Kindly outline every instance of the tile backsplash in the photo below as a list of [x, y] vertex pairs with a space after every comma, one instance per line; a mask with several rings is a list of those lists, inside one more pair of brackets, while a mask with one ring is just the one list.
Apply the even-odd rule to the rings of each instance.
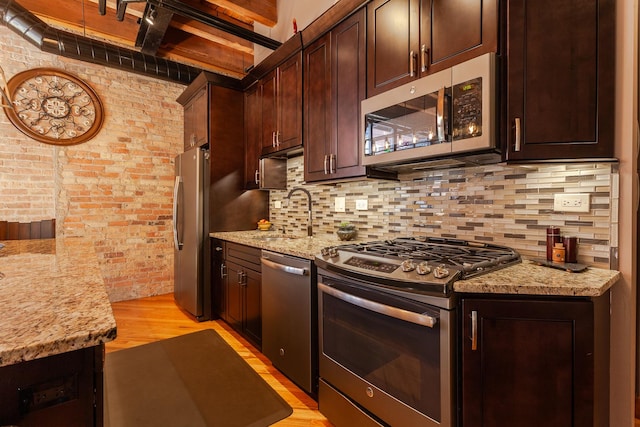
[[[368, 180], [330, 184], [305, 184], [303, 176], [303, 157], [299, 156], [288, 160], [287, 188], [304, 187], [311, 193], [314, 236], [333, 237], [339, 222], [349, 221], [358, 227], [358, 240], [370, 240], [408, 236], [438, 236], [496, 243], [512, 247], [528, 258], [546, 258], [546, 228], [552, 226], [560, 228], [562, 235], [578, 237], [578, 262], [602, 268], [615, 268], [615, 262], [610, 255], [617, 246], [617, 165], [613, 163], [601, 163], [513, 165], [502, 164], [443, 170], [424, 171], [401, 175], [398, 181]], [[270, 195], [270, 219], [278, 229], [284, 225], [287, 232], [302, 235], [306, 232], [307, 218], [307, 200], [303, 193], [294, 193], [290, 200], [286, 200], [287, 191], [271, 190]], [[555, 212], [553, 208], [554, 193], [588, 193], [590, 197], [590, 211], [586, 213]], [[345, 212], [334, 212], [335, 197], [346, 197]], [[356, 210], [356, 200], [367, 200], [367, 210]], [[276, 202], [281, 202], [281, 208], [276, 208]]]

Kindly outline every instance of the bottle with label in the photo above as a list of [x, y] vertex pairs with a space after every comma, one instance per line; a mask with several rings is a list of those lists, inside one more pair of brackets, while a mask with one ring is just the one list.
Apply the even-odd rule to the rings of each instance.
[[563, 244], [561, 243], [555, 243], [555, 244], [552, 251], [552, 260], [553, 262], [564, 263], [565, 261], [565, 249]]
[[562, 238], [560, 234], [560, 228], [551, 227], [547, 228], [546, 251], [546, 257], [548, 261], [553, 261], [553, 250], [556, 243], [562, 243]]

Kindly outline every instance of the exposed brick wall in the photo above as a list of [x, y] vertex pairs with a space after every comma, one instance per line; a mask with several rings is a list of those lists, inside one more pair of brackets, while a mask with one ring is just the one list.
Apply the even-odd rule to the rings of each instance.
[[185, 86], [44, 53], [4, 27], [0, 27], [0, 61], [8, 79], [19, 72], [38, 67], [51, 67], [61, 69], [78, 76], [94, 88], [103, 103], [105, 116], [103, 128], [98, 135], [86, 143], [65, 147], [57, 147], [40, 143], [25, 136], [10, 123], [4, 114], [0, 114], [0, 219], [25, 222], [56, 217], [57, 221], [57, 234], [61, 236], [84, 236], [93, 240], [101, 264], [103, 277], [111, 300], [116, 301], [170, 292], [173, 288], [173, 257], [171, 223], [172, 204], [173, 160], [183, 147], [183, 108], [175, 101]]

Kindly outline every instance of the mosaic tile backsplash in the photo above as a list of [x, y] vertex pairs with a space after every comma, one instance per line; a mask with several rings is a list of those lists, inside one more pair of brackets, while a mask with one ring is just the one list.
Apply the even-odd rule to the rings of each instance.
[[[288, 189], [304, 187], [311, 193], [314, 236], [333, 237], [339, 223], [345, 221], [355, 224], [358, 230], [358, 240], [370, 240], [410, 236], [437, 236], [496, 243], [514, 248], [527, 258], [546, 258], [546, 227], [559, 227], [563, 236], [574, 236], [578, 238], [578, 262], [602, 268], [616, 268], [616, 263], [611, 256], [617, 245], [618, 200], [617, 187], [618, 177], [616, 164], [606, 163], [511, 165], [502, 164], [455, 169], [427, 171], [401, 175], [398, 181], [367, 180], [334, 184], [305, 184], [303, 176], [303, 156], [288, 159]], [[270, 193], [270, 219], [276, 228], [285, 227], [287, 233], [305, 235], [307, 223], [307, 197], [301, 192], [294, 193], [290, 200], [286, 199], [287, 191], [273, 189]], [[590, 197], [590, 211], [586, 213], [555, 212], [553, 208], [554, 193], [588, 193]], [[346, 197], [345, 213], [334, 212], [335, 197]], [[356, 200], [367, 200], [367, 210], [356, 210]], [[276, 202], [282, 205], [276, 209]]]

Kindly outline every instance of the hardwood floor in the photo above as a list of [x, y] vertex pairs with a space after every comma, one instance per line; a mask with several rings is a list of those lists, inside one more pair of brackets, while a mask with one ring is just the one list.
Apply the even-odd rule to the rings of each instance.
[[333, 426], [330, 422], [319, 413], [317, 403], [272, 366], [270, 361], [224, 322], [220, 320], [209, 321], [200, 323], [193, 320], [178, 308], [174, 302], [172, 293], [159, 296], [112, 303], [113, 312], [116, 320], [118, 332], [115, 340], [105, 345], [107, 353], [205, 329], [213, 329], [233, 347], [264, 380], [286, 400], [293, 409], [293, 415], [273, 425], [286, 427], [291, 426]]

